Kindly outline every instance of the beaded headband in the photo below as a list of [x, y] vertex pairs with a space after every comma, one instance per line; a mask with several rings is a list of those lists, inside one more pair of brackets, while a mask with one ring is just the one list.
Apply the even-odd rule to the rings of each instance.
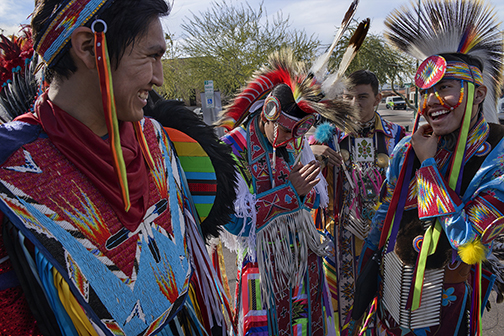
[[292, 130], [297, 123], [298, 123], [300, 119], [296, 118], [284, 113], [285, 112], [281, 112], [281, 113], [277, 119], [273, 121], [280, 123], [279, 124], [282, 126], [287, 129], [292, 131]]
[[424, 60], [418, 69], [415, 78], [415, 84], [422, 90], [430, 88], [436, 84], [442, 79], [457, 79], [473, 83], [478, 86], [483, 85], [483, 77], [480, 69], [474, 66], [471, 66], [464, 62], [458, 61], [451, 61], [447, 62], [444, 58], [438, 55], [434, 55]]
[[54, 11], [52, 15], [48, 20], [48, 25], [45, 32], [39, 40], [35, 41], [34, 47], [37, 52], [42, 58], [50, 69], [55, 64], [62, 50], [67, 46], [73, 32], [77, 28], [86, 24], [97, 12], [113, 2], [113, 0], [71, 0], [61, 4], [58, 9]]
[[483, 85], [483, 79], [482, 74], [480, 69], [475, 66], [469, 65], [463, 62], [454, 61], [450, 61], [448, 64], [445, 76], [445, 78], [454, 79], [458, 79], [474, 83], [475, 85], [479, 86]]

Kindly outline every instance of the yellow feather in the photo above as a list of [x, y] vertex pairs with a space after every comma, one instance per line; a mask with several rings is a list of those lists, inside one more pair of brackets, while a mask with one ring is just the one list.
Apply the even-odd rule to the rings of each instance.
[[487, 249], [481, 242], [479, 239], [477, 239], [463, 245], [458, 248], [458, 253], [463, 262], [467, 264], [472, 265], [480, 262], [486, 260]]
[[299, 86], [295, 84], [292, 85], [294, 85], [293, 96], [295, 102], [298, 103], [301, 98], [302, 98], [301, 91]]

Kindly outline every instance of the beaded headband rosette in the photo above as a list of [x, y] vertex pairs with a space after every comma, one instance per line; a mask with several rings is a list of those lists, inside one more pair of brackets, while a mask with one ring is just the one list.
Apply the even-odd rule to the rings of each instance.
[[[126, 212], [130, 209], [129, 191], [125, 164], [121, 146], [112, 79], [112, 73], [109, 58], [106, 39], [107, 23], [98, 18], [101, 12], [111, 5], [115, 0], [71, 0], [63, 2], [54, 10], [45, 27], [41, 29], [38, 40], [34, 41], [34, 48], [41, 57], [48, 68], [52, 68], [70, 46], [71, 37], [76, 28], [86, 25], [93, 19], [91, 29], [94, 35], [95, 59], [99, 78], [102, 101], [109, 137], [114, 169], [116, 173], [124, 205]], [[150, 168], [154, 168], [154, 163], [147, 146], [140, 121], [133, 122], [135, 133], [145, 159]]]

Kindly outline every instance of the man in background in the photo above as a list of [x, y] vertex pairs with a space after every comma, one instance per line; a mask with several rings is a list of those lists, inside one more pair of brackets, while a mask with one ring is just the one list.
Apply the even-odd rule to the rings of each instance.
[[333, 308], [339, 315], [339, 324], [342, 329], [353, 302], [356, 276], [363, 241], [366, 237], [379, 200], [379, 193], [388, 165], [389, 157], [396, 144], [405, 136], [405, 129], [401, 126], [383, 119], [376, 110], [382, 98], [377, 77], [374, 73], [368, 70], [357, 70], [348, 77], [349, 87], [344, 96], [357, 107], [359, 114], [358, 130], [351, 134], [343, 131], [326, 122], [319, 125], [315, 132], [311, 148], [316, 157], [325, 167], [324, 171], [329, 187], [330, 204], [326, 210], [319, 210], [318, 215], [323, 227], [331, 235], [334, 245], [333, 253], [325, 259], [325, 268], [333, 301]]

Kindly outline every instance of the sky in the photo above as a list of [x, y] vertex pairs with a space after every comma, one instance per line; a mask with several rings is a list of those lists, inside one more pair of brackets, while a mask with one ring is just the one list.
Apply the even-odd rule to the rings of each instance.
[[[285, 19], [288, 15], [291, 26], [304, 31], [308, 34], [319, 38], [322, 43], [327, 44], [331, 43], [335, 32], [352, 0], [264, 0], [264, 6], [269, 17], [273, 17], [280, 11]], [[398, 7], [409, 4], [409, 0], [361, 0], [355, 15], [355, 19], [362, 20], [369, 17], [371, 21], [370, 32], [375, 33], [382, 33], [384, 28], [384, 21], [389, 12]], [[0, 33], [3, 29], [4, 34], [11, 34], [17, 32], [19, 24], [30, 22], [28, 18], [33, 9], [34, 0], [0, 0]], [[207, 0], [173, 0], [173, 7], [170, 16], [164, 20], [165, 29], [179, 38], [182, 34], [181, 23], [185, 17], [192, 16], [191, 12], [198, 14], [211, 6], [211, 2]], [[492, 4], [496, 7], [498, 19], [504, 22], [504, 0], [492, 0]], [[253, 8], [257, 8], [262, 0], [249, 0], [247, 1]], [[240, 4], [246, 2], [241, 0], [226, 0], [230, 3]]]

